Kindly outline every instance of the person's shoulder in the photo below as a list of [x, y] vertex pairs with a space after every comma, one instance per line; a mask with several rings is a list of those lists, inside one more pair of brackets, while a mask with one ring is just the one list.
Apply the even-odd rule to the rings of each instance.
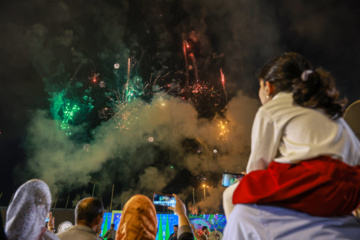
[[293, 105], [293, 100], [292, 93], [289, 93], [281, 92], [276, 95], [275, 95], [273, 99], [262, 106], [259, 108], [267, 111], [271, 111], [276, 110], [280, 108], [288, 107], [292, 107]]
[[59, 238], [61, 240], [69, 240], [73, 239], [82, 240], [87, 240], [92, 239], [96, 240], [100, 239], [93, 233], [89, 230], [91, 228], [84, 226], [76, 225], [61, 233], [56, 234]]
[[59, 240], [59, 237], [52, 232], [48, 230], [46, 230], [42, 237], [42, 240]]
[[77, 235], [73, 233], [74, 232], [69, 229], [63, 232], [59, 233], [56, 234], [56, 235], [60, 240], [69, 239], [71, 239], [72, 236]]
[[278, 93], [273, 99], [259, 108], [258, 115], [264, 118], [270, 119], [276, 122], [286, 122], [294, 117], [306, 115], [309, 116], [316, 115], [316, 110], [314, 109], [304, 107], [294, 104], [292, 96], [292, 93]]
[[66, 232], [62, 232], [64, 233], [57, 234], [58, 239], [63, 240], [71, 240], [75, 239], [80, 240], [101, 240], [101, 238], [100, 238], [95, 235], [91, 235], [85, 232], [72, 231], [68, 232], [68, 231]]

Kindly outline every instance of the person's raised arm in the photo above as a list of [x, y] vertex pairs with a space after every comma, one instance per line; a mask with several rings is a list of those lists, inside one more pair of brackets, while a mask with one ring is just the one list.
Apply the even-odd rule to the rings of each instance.
[[103, 238], [107, 238], [109, 234], [109, 230], [108, 230], [103, 237]]
[[186, 214], [186, 208], [184, 203], [180, 200], [176, 194], [173, 194], [176, 200], [176, 206], [174, 207], [167, 207], [171, 210], [178, 216], [179, 220], [178, 239], [179, 240], [193, 240], [194, 238], [191, 227], [190, 228], [190, 223]]
[[198, 240], [203, 240], [200, 236], [200, 234], [199, 236], [193, 224], [191, 224], [191, 227], [193, 231], [194, 237]]
[[49, 231], [54, 232], [55, 230], [55, 218], [52, 214], [52, 212], [49, 212], [49, 215], [48, 228]]

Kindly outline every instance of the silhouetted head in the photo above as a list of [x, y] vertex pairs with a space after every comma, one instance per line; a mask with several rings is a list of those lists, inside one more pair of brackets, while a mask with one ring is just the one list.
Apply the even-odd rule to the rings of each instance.
[[75, 213], [75, 220], [77, 225], [83, 225], [91, 227], [96, 233], [100, 232], [103, 219], [103, 217], [104, 209], [103, 204], [99, 199], [90, 197], [89, 198], [85, 198], [80, 201], [76, 206]]

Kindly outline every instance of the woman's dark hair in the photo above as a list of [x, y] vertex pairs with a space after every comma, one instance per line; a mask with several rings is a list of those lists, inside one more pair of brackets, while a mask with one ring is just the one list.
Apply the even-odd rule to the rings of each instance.
[[336, 88], [334, 79], [330, 73], [320, 68], [313, 70], [311, 65], [306, 58], [299, 54], [290, 52], [280, 56], [267, 63], [260, 71], [258, 78], [266, 82], [267, 81], [271, 83], [275, 86], [275, 94], [279, 92], [292, 92], [294, 103], [304, 107], [316, 109], [321, 109], [332, 118], [336, 119], [342, 116], [345, 110], [346, 99], [339, 99], [339, 92]]

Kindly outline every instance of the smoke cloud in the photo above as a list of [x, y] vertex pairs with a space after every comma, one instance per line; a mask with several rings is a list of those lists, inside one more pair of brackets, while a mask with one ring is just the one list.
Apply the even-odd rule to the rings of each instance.
[[[127, 122], [120, 118], [121, 125], [114, 120], [104, 122], [94, 130], [93, 140], [87, 144], [74, 142], [58, 129], [60, 123], [52, 119], [46, 111], [38, 111], [34, 117], [28, 131], [30, 155], [27, 168], [49, 184], [53, 193], [59, 193], [83, 186], [96, 179], [97, 191], [97, 197], [110, 193], [112, 184], [116, 184], [116, 193], [114, 203], [124, 204], [133, 194], [140, 193], [151, 196], [155, 192], [161, 192], [172, 184], [174, 180], [180, 183], [184, 180], [177, 176], [177, 172], [185, 169], [195, 176], [205, 172], [215, 173], [219, 177], [224, 170], [241, 171], [245, 169], [247, 158], [248, 149], [251, 124], [248, 120], [254, 117], [258, 102], [240, 94], [229, 103], [226, 118], [208, 120], [204, 119], [198, 119], [196, 111], [191, 104], [174, 97], [155, 97], [151, 103], [145, 105], [139, 101], [130, 102], [127, 110], [131, 111], [132, 116]], [[219, 187], [209, 189], [210, 196], [207, 204], [207, 208], [217, 209], [221, 200], [219, 181], [212, 184]], [[195, 139], [197, 143], [196, 147], [190, 150], [183, 147], [183, 139]], [[219, 126], [220, 121], [229, 123], [226, 126], [227, 132], [224, 136], [220, 135], [221, 130]], [[80, 125], [74, 132], [82, 130]], [[127, 125], [126, 129], [121, 129], [122, 125]], [[159, 151], [167, 154], [159, 154]]]

